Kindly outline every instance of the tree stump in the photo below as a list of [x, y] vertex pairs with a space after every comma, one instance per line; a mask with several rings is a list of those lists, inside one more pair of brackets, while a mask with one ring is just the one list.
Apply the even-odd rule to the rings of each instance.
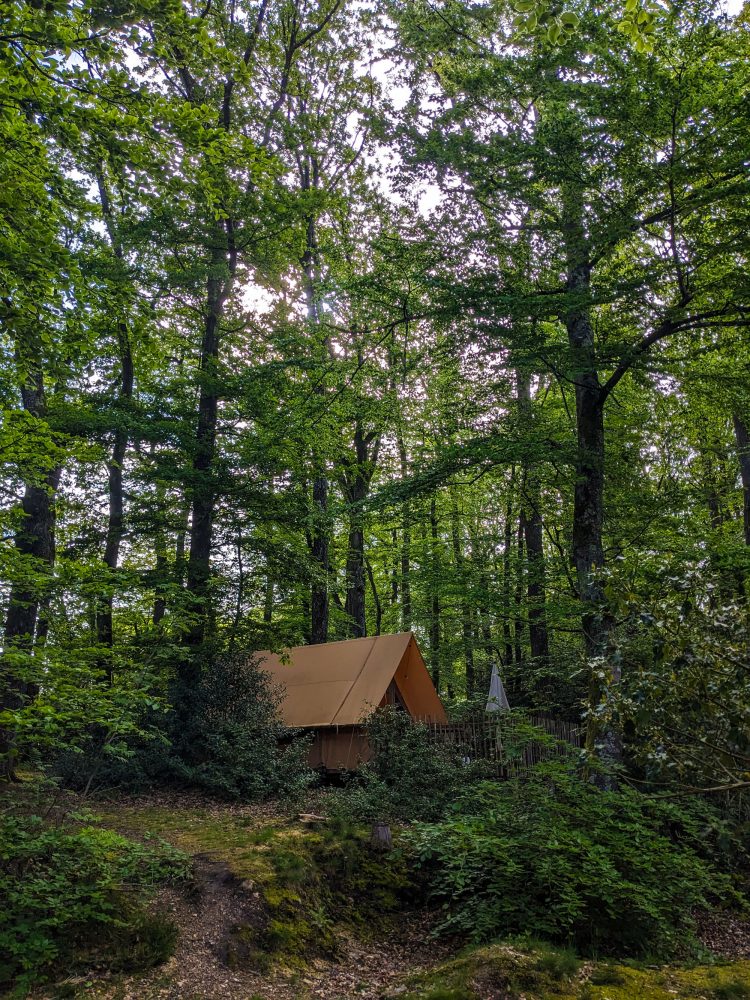
[[390, 826], [381, 820], [373, 824], [371, 831], [371, 835], [370, 842], [373, 849], [384, 852], [392, 849], [392, 836]]

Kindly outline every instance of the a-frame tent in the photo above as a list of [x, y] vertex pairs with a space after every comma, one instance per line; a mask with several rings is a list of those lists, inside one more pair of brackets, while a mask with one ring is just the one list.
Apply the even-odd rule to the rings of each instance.
[[445, 711], [433, 684], [414, 635], [409, 632], [291, 648], [278, 655], [267, 651], [256, 654], [259, 666], [281, 690], [283, 695], [280, 711], [285, 726], [313, 731], [315, 735], [309, 763], [331, 770], [352, 769], [370, 756], [362, 722], [377, 707], [394, 704], [416, 719], [437, 722], [446, 722]]

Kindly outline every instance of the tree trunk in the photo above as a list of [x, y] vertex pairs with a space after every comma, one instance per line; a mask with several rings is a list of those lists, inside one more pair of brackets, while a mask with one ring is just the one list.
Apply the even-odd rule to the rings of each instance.
[[[403, 506], [403, 522], [401, 552], [401, 623], [403, 632], [410, 631], [412, 626], [412, 611], [410, 569], [411, 541], [411, 504], [407, 499]], [[405, 480], [408, 475], [408, 460], [402, 433], [399, 426], [397, 443], [399, 454], [401, 479]]]
[[394, 527], [391, 532], [391, 547], [392, 553], [391, 576], [391, 588], [390, 597], [391, 603], [394, 607], [399, 599], [399, 584], [401, 568], [400, 557], [400, 549], [397, 529]]
[[[330, 566], [329, 559], [329, 541], [328, 506], [329, 484], [325, 472], [324, 462], [313, 445], [313, 465], [316, 470], [312, 488], [312, 521], [310, 551], [315, 570], [310, 597], [310, 644], [326, 643], [328, 639], [330, 604], [328, 584]], [[303, 273], [307, 320], [312, 334], [318, 334], [319, 324], [318, 304], [316, 292], [316, 269], [318, 249], [315, 217], [311, 215], [307, 221], [305, 250], [301, 261]], [[312, 157], [312, 163], [306, 163], [301, 176], [301, 188], [305, 191], [318, 187], [319, 180], [316, 160]], [[316, 396], [324, 396], [323, 385], [317, 384], [313, 391]], [[322, 345], [316, 343], [316, 350], [322, 349]]]
[[376, 584], [372, 567], [370, 560], [365, 557], [365, 564], [368, 578], [373, 596], [375, 611], [375, 626], [374, 635], [379, 636], [382, 630], [382, 605]]
[[349, 509], [349, 527], [346, 566], [346, 590], [345, 611], [349, 618], [349, 633], [352, 638], [366, 636], [366, 630], [364, 528], [364, 517], [363, 504], [367, 496], [377, 463], [380, 444], [380, 434], [375, 431], [365, 435], [359, 420], [355, 422], [353, 461], [346, 456], [342, 463], [341, 484]]
[[[575, 382], [577, 449], [572, 538], [572, 556], [577, 578], [579, 596], [583, 606], [582, 623], [586, 652], [590, 661], [607, 657], [613, 621], [605, 602], [601, 574], [604, 565], [603, 520], [605, 465], [604, 399], [597, 369], [594, 333], [590, 315], [591, 270], [584, 224], [584, 207], [583, 192], [579, 185], [569, 184], [563, 189], [564, 219], [563, 232], [567, 262], [567, 291], [573, 303], [565, 317]], [[591, 712], [587, 729], [587, 740], [591, 746], [598, 744], [600, 758], [607, 764], [616, 765], [623, 759], [620, 735], [611, 726], [597, 733]], [[601, 701], [601, 686], [593, 670], [590, 687], [590, 704], [592, 711]], [[616, 686], [620, 680], [620, 664], [612, 657], [609, 666], [612, 684]]]
[[433, 494], [430, 503], [431, 564], [431, 575], [432, 579], [431, 588], [430, 615], [430, 661], [433, 684], [439, 693], [441, 678], [441, 617], [440, 594], [440, 578], [441, 572], [436, 501]]
[[[549, 642], [546, 618], [546, 579], [543, 537], [543, 524], [540, 509], [540, 488], [537, 470], [529, 465], [523, 477], [523, 496], [524, 506], [522, 519], [526, 557], [529, 639], [532, 660], [539, 665], [545, 665], [549, 656]], [[530, 381], [528, 374], [518, 371], [517, 376], [517, 400], [522, 424], [528, 426], [533, 418]]]
[[166, 612], [166, 601], [165, 588], [168, 582], [168, 569], [169, 565], [165, 529], [165, 492], [163, 486], [157, 482], [157, 516], [155, 536], [155, 555], [156, 559], [154, 576], [155, 580], [154, 589], [155, 593], [152, 616], [152, 622], [155, 627], [159, 626]]
[[[118, 567], [120, 551], [124, 530], [123, 466], [127, 450], [129, 437], [127, 429], [120, 424], [115, 431], [113, 447], [108, 466], [108, 519], [103, 562], [111, 573], [107, 591], [100, 600], [96, 616], [97, 643], [107, 650], [100, 662], [110, 685], [112, 681], [113, 612], [113, 595], [111, 589], [114, 583], [114, 575]], [[124, 322], [118, 322], [118, 342], [120, 347], [121, 381], [118, 403], [122, 406], [128, 404], [132, 400], [134, 376], [132, 355], [129, 340], [127, 326]]]
[[750, 435], [746, 424], [738, 414], [734, 414], [733, 419], [734, 430], [743, 492], [743, 529], [745, 545], [750, 546]]
[[[119, 561], [120, 549], [124, 531], [123, 467], [128, 445], [129, 435], [125, 422], [127, 410], [133, 398], [134, 378], [133, 358], [127, 321], [121, 315], [116, 322], [117, 339], [120, 365], [120, 383], [116, 407], [117, 419], [111, 456], [108, 465], [108, 520], [103, 561], [110, 573], [105, 592], [99, 600], [96, 615], [97, 644], [105, 650], [99, 662], [111, 686], [113, 679], [112, 647], [113, 643], [113, 595], [112, 590]], [[97, 171], [97, 181], [103, 218], [108, 233], [113, 254], [121, 268], [124, 260], [123, 248], [115, 222], [102, 168]]]
[[549, 640], [546, 617], [546, 578], [543, 545], [543, 532], [541, 516], [536, 506], [531, 506], [524, 517], [524, 533], [527, 562], [527, 593], [529, 605], [528, 617], [529, 621], [529, 636], [531, 656], [537, 665], [544, 665], [549, 659]]
[[312, 492], [314, 521], [312, 529], [311, 555], [320, 577], [314, 579], [311, 596], [311, 636], [310, 640], [312, 644], [324, 643], [328, 640], [329, 614], [328, 576], [329, 570], [329, 535], [327, 523], [328, 481], [325, 476], [319, 475], [314, 479]]
[[[364, 532], [361, 513], [354, 510], [350, 516], [350, 524], [346, 564], [346, 588], [345, 611], [349, 618], [349, 635], [354, 638], [366, 636], [365, 598]], [[357, 492], [354, 492], [349, 503], [356, 503]]]
[[491, 673], [492, 662], [497, 659], [498, 654], [493, 642], [491, 617], [488, 605], [490, 592], [492, 587], [492, 576], [487, 555], [481, 544], [478, 531], [471, 531], [471, 556], [475, 575], [479, 585], [478, 601], [473, 629], [477, 641], [481, 636], [481, 647], [483, 654], [483, 671], [476, 670], [476, 682], [479, 690], [488, 689]]
[[242, 532], [239, 529], [235, 545], [237, 560], [238, 578], [237, 583], [235, 603], [235, 609], [232, 633], [230, 644], [230, 649], [234, 650], [236, 643], [237, 635], [242, 617], [244, 601], [245, 583], [245, 573], [242, 548], [243, 544]]
[[[15, 666], [7, 654], [25, 654], [31, 658], [36, 639], [43, 642], [46, 637], [47, 624], [37, 633], [39, 608], [48, 604], [55, 554], [55, 499], [62, 468], [55, 466], [40, 480], [27, 480], [21, 505], [22, 519], [15, 534], [14, 545], [19, 555], [30, 564], [23, 571], [34, 575], [12, 583], [4, 629], [4, 648], [0, 668], [0, 713], [18, 711], [36, 694], [37, 686], [28, 676], [29, 670]], [[16, 354], [29, 371], [21, 390], [24, 409], [35, 418], [43, 420], [46, 412], [45, 390], [38, 357], [26, 357], [20, 346]], [[13, 781], [16, 777], [16, 750], [11, 732], [0, 727], [0, 776]]]
[[175, 544], [175, 564], [174, 568], [175, 578], [181, 587], [184, 586], [187, 566], [186, 559], [186, 542], [190, 509], [189, 503], [186, 499], [180, 511], [180, 519], [176, 533]]
[[516, 548], [517, 552], [514, 595], [514, 660], [517, 665], [522, 664], [524, 660], [523, 645], [522, 645], [525, 626], [523, 612], [524, 568], [524, 545], [525, 523], [524, 513], [522, 508], [519, 512], [518, 523], [516, 531]]
[[475, 673], [473, 647], [473, 637], [471, 619], [471, 605], [467, 598], [467, 593], [469, 582], [467, 575], [465, 561], [460, 541], [458, 510], [455, 496], [452, 492], [451, 501], [451, 529], [454, 564], [459, 583], [461, 595], [460, 603], [461, 607], [462, 639], [465, 666], [466, 686], [466, 694], [468, 698], [472, 697], [475, 689]]
[[[220, 229], [215, 232], [207, 287], [206, 310], [201, 348], [199, 381], [200, 389], [196, 434], [192, 466], [192, 516], [187, 573], [187, 590], [191, 598], [192, 623], [188, 629], [187, 640], [189, 646], [199, 646], [204, 641], [211, 616], [210, 601], [210, 573], [216, 493], [212, 470], [216, 447], [218, 409], [220, 325], [229, 288], [228, 279], [222, 274], [227, 268], [225, 233]], [[187, 682], [196, 680], [194, 667], [186, 664]]]
[[[509, 497], [505, 514], [503, 560], [503, 629], [504, 665], [511, 666], [514, 660], [514, 649], [511, 625], [511, 548], [513, 539], [512, 518], [513, 511], [512, 506], [512, 498]], [[513, 486], [515, 469], [511, 477], [511, 490]]]

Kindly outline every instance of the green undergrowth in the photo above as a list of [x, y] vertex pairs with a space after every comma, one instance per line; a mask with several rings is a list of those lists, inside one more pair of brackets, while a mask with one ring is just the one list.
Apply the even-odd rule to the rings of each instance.
[[72, 809], [67, 801], [59, 802], [44, 783], [31, 781], [19, 788], [4, 788], [0, 803], [0, 994], [23, 997], [32, 985], [56, 979], [60, 974], [94, 969], [128, 973], [163, 963], [172, 953], [179, 933], [173, 921], [149, 908], [157, 888], [167, 883], [188, 883], [192, 874], [191, 858], [164, 842], [133, 840], [96, 823], [90, 814]]
[[261, 920], [236, 926], [226, 944], [228, 963], [235, 966], [248, 965], [263, 968], [273, 963], [301, 968], [313, 957], [336, 958], [340, 929], [354, 929], [360, 937], [386, 933], [415, 893], [402, 852], [397, 848], [385, 855], [370, 848], [369, 829], [336, 820], [311, 828], [291, 818], [268, 819], [251, 814], [228, 814], [209, 810], [130, 806], [105, 813], [105, 820], [138, 836], [160, 836], [188, 853], [224, 863], [249, 894], [259, 894], [263, 911]]
[[684, 804], [650, 798], [624, 786], [617, 792], [601, 792], [564, 762], [548, 762], [536, 766], [522, 781], [486, 782], [469, 787], [439, 822], [414, 824], [407, 836], [428, 885], [430, 901], [444, 913], [437, 931], [479, 944], [505, 935], [532, 932], [540, 938], [576, 947], [581, 953], [619, 957], [658, 956], [661, 962], [702, 957], [693, 914], [722, 904], [747, 913], [747, 853], [739, 835], [732, 836], [724, 820], [705, 803]]
[[488, 997], [502, 997], [506, 1000], [676, 1000], [739, 1000], [750, 997], [750, 960], [714, 965], [700, 965], [689, 968], [652, 968], [609, 962], [580, 961], [572, 952], [540, 944], [491, 944], [466, 951], [459, 956], [428, 971], [412, 977], [393, 996], [405, 1000], [484, 1000]]

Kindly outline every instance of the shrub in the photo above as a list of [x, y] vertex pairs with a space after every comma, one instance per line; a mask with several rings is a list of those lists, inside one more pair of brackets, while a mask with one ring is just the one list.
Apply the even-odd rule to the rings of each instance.
[[15, 985], [21, 996], [33, 981], [46, 978], [58, 969], [100, 962], [105, 941], [111, 968], [141, 968], [166, 959], [174, 945], [177, 930], [163, 918], [145, 913], [142, 904], [156, 884], [187, 878], [192, 868], [188, 857], [165, 844], [143, 845], [128, 840], [112, 831], [94, 827], [51, 826], [37, 816], [0, 815], [0, 941], [0, 985]]
[[281, 722], [278, 711], [283, 695], [261, 668], [246, 653], [221, 658], [204, 669], [196, 700], [192, 724], [173, 737], [173, 755], [175, 772], [187, 783], [197, 786], [219, 797], [246, 801], [300, 793], [311, 784], [315, 776], [307, 762], [309, 739], [285, 728]]
[[405, 713], [391, 708], [377, 710], [367, 721], [367, 736], [372, 752], [372, 759], [331, 803], [334, 813], [361, 821], [386, 820], [434, 820], [443, 815], [448, 804], [456, 798], [466, 783], [485, 773], [482, 762], [467, 766], [462, 762], [460, 751], [431, 742], [427, 727], [413, 722]]
[[[332, 810], [337, 814], [360, 821], [384, 820], [433, 821], [443, 816], [449, 806], [470, 787], [484, 780], [494, 772], [495, 762], [477, 757], [471, 745], [435, 743], [427, 726], [415, 722], [403, 712], [393, 708], [379, 709], [368, 718], [366, 727], [372, 758], [332, 803]], [[497, 720], [502, 732], [504, 760], [509, 763], [522, 760], [525, 747], [530, 743], [554, 749], [564, 755], [570, 748], [562, 745], [553, 737], [529, 723], [522, 713], [514, 713]]]
[[408, 836], [429, 883], [433, 900], [446, 908], [440, 931], [479, 940], [528, 931], [590, 951], [632, 954], [655, 953], [668, 956], [694, 946], [691, 911], [706, 906], [710, 897], [739, 900], [729, 878], [698, 852], [694, 817], [684, 816], [676, 804], [650, 800], [633, 791], [602, 792], [572, 774], [559, 764], [538, 765], [524, 782], [485, 783], [470, 790], [454, 807], [444, 823], [418, 825]]
[[119, 787], [135, 793], [160, 784], [197, 787], [220, 799], [249, 801], [298, 794], [310, 785], [316, 776], [307, 763], [309, 739], [283, 727], [278, 714], [281, 693], [247, 653], [207, 660], [202, 669], [196, 691], [172, 693], [190, 707], [187, 719], [172, 713], [157, 718], [153, 711], [140, 728], [148, 731], [148, 738], [136, 731], [128, 750], [113, 754], [92, 742], [87, 753], [61, 755], [54, 770], [70, 788], [86, 787], [93, 772], [95, 789]]

